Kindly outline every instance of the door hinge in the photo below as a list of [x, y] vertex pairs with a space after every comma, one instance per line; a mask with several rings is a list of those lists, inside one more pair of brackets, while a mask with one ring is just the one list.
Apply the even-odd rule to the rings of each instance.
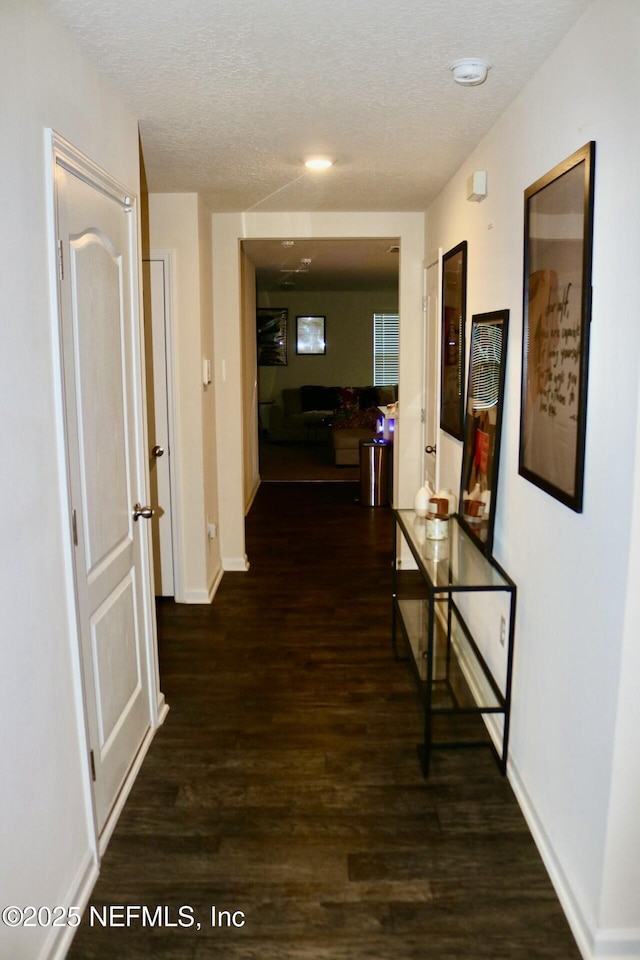
[[59, 279], [61, 282], [64, 278], [63, 248], [63, 243], [61, 239], [58, 243], [58, 273]]
[[94, 783], [96, 780], [96, 776], [95, 761], [94, 752], [92, 749], [90, 752], [90, 760], [92, 780]]
[[423, 296], [422, 299], [422, 310], [425, 314], [427, 312], [428, 300], [427, 296]]
[[73, 537], [74, 545], [78, 545], [77, 519], [76, 509], [74, 509], [72, 513], [72, 525]]

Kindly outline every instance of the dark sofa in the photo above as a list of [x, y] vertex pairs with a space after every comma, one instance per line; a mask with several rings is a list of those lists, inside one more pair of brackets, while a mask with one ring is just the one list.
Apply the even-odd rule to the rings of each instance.
[[297, 388], [287, 388], [282, 391], [280, 401], [269, 408], [269, 439], [276, 442], [325, 442], [332, 436], [336, 465], [359, 464], [359, 440], [371, 438], [376, 433], [376, 423], [381, 414], [376, 407], [394, 402], [397, 398], [396, 386], [374, 387], [334, 387], [310, 385]]

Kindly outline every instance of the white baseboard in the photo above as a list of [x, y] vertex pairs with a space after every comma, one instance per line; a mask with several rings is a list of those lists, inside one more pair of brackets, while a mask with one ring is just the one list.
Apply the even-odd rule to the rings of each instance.
[[[156, 728], [150, 727], [146, 734], [101, 835], [99, 839], [99, 849], [101, 857], [104, 853], [153, 739]], [[83, 914], [99, 875], [99, 868], [91, 853], [87, 853], [83, 863], [72, 883], [68, 896], [61, 901], [77, 908]], [[77, 928], [51, 928], [51, 936], [46, 940], [41, 953], [41, 960], [64, 960]], [[159, 723], [163, 722], [169, 709], [164, 700], [164, 696], [160, 694], [158, 705]]]
[[248, 571], [250, 564], [246, 554], [242, 557], [237, 557], [223, 558], [223, 570], [230, 572], [244, 572]]
[[[79, 914], [83, 913], [88, 903], [99, 874], [98, 867], [91, 853], [88, 851], [69, 889], [68, 895], [59, 901], [78, 909]], [[39, 955], [40, 960], [63, 960], [67, 954], [76, 931], [77, 927], [68, 926], [57, 928], [51, 927], [47, 938]]]
[[156, 725], [155, 723], [156, 728], [162, 726], [170, 709], [166, 701], [163, 693], [159, 692], [157, 700]]
[[259, 488], [261, 484], [261, 479], [259, 475], [258, 475], [253, 489], [249, 496], [248, 501], [245, 506], [245, 516], [248, 514], [254, 501]]
[[133, 763], [126, 777], [122, 787], [99, 838], [99, 853], [101, 857], [106, 850], [121, 813], [154, 737], [156, 728], [150, 727], [143, 740]]
[[203, 589], [201, 590], [186, 590], [179, 602], [190, 604], [209, 604], [210, 602], [208, 589]]
[[595, 960], [640, 960], [640, 929], [636, 928], [617, 930], [598, 929], [595, 934], [593, 956]]
[[571, 887], [532, 802], [512, 756], [509, 755], [507, 774], [515, 795], [537, 847], [582, 956], [586, 960], [595, 960], [596, 956], [603, 959], [602, 955], [594, 953], [594, 945], [596, 937], [596, 931], [592, 929]]
[[223, 576], [224, 571], [221, 565], [216, 572], [209, 588], [208, 595], [208, 602], [211, 603], [214, 598]]
[[[513, 759], [508, 753], [507, 774], [530, 831], [543, 861], [584, 960], [640, 960], [640, 929], [609, 930], [592, 927], [578, 901], [556, 856], [550, 841], [539, 819]], [[501, 756], [503, 735], [502, 718], [495, 714], [484, 714], [483, 719], [497, 751]], [[477, 701], [481, 692], [476, 688], [474, 672], [454, 636], [453, 640], [460, 667]]]

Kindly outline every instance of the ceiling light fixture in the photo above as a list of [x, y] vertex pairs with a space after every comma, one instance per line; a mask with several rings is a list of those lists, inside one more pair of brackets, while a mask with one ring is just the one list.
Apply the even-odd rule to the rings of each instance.
[[492, 65], [488, 61], [478, 58], [463, 58], [454, 61], [450, 64], [449, 69], [453, 73], [454, 79], [458, 84], [468, 86], [479, 85], [485, 82], [488, 72]]
[[334, 162], [331, 158], [324, 156], [314, 156], [306, 159], [304, 163], [307, 168], [313, 170], [324, 170], [330, 168]]

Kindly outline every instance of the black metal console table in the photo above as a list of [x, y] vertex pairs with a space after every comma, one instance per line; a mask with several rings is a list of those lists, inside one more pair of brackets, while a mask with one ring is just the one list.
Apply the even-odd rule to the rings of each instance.
[[[393, 617], [393, 645], [396, 658], [400, 659], [396, 635], [400, 629], [424, 705], [424, 742], [419, 750], [423, 772], [428, 777], [431, 750], [437, 747], [491, 746], [504, 775], [507, 766], [516, 599], [516, 586], [496, 561], [485, 556], [454, 517], [449, 520], [447, 540], [428, 540], [424, 521], [411, 509], [394, 510]], [[501, 660], [505, 668], [499, 683], [468, 626], [474, 602], [472, 595], [504, 593], [504, 613], [496, 625], [495, 642], [505, 648], [493, 660]], [[497, 749], [483, 721], [483, 715], [502, 714], [501, 749]], [[483, 631], [483, 649], [487, 649], [486, 622]], [[411, 554], [418, 569], [408, 569]], [[402, 538], [410, 551], [399, 550]], [[403, 554], [409, 562], [402, 565]]]

